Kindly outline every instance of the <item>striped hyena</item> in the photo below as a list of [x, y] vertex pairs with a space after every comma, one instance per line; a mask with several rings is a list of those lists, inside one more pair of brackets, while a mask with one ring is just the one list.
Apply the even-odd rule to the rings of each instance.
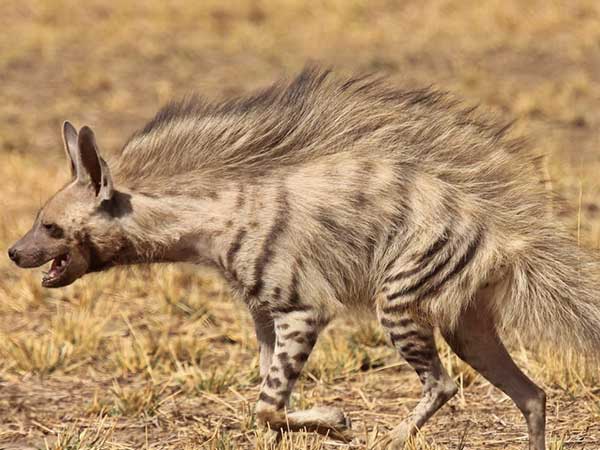
[[600, 348], [599, 259], [577, 246], [547, 214], [547, 196], [536, 169], [535, 158], [517, 141], [506, 136], [506, 130], [434, 89], [398, 90], [371, 76], [340, 80], [319, 69], [308, 68], [292, 81], [278, 83], [253, 95], [213, 104], [195, 97], [167, 105], [146, 126], [131, 137], [118, 157], [107, 162], [100, 157], [92, 129], [64, 123], [63, 136], [73, 180], [54, 195], [40, 211], [32, 228], [8, 253], [20, 267], [36, 267], [52, 259], [52, 266], [41, 282], [46, 287], [63, 287], [87, 273], [125, 264], [186, 261], [217, 267], [253, 315], [260, 349], [261, 390], [256, 409], [257, 418], [274, 429], [308, 429], [346, 438], [348, 422], [339, 409], [286, 410], [291, 391], [321, 331], [338, 313], [359, 308], [373, 311], [395, 348], [417, 373], [423, 385], [422, 399], [407, 419], [390, 433], [388, 444], [397, 448], [418, 429], [458, 390], [439, 360], [433, 335], [436, 326], [454, 351], [487, 379], [513, 399], [528, 423], [531, 449], [544, 450], [545, 394], [516, 367], [498, 335], [513, 331], [597, 356]]

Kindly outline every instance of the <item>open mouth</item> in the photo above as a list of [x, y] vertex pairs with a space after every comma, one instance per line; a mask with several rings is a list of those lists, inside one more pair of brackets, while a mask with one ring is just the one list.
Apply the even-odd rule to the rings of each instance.
[[57, 257], [52, 260], [51, 266], [49, 271], [44, 273], [42, 280], [42, 285], [46, 287], [53, 286], [61, 280], [67, 269], [71, 260], [70, 254], [66, 253]]

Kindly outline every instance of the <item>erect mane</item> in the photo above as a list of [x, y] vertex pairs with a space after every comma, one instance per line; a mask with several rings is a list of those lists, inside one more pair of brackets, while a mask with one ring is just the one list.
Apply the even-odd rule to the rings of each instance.
[[382, 152], [393, 152], [399, 143], [427, 138], [433, 141], [448, 129], [470, 126], [476, 133], [485, 135], [491, 140], [501, 137], [506, 129], [481, 120], [472, 110], [461, 109], [447, 95], [434, 89], [402, 90], [390, 87], [381, 77], [370, 75], [336, 80], [329, 71], [312, 66], [306, 68], [292, 81], [280, 81], [253, 94], [221, 102], [208, 102], [195, 95], [167, 104], [140, 130], [131, 137], [124, 147], [115, 170], [120, 178], [130, 180], [171, 177], [191, 172], [202, 171], [224, 177], [240, 175], [250, 176], [267, 172], [272, 169], [302, 163], [335, 153], [352, 150], [359, 141], [370, 141]]

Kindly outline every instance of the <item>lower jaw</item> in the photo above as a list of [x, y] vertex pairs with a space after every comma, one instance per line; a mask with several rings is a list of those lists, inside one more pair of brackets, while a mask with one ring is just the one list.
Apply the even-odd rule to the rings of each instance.
[[67, 285], [71, 282], [62, 277], [58, 278], [55, 278], [46, 280], [42, 280], [42, 286], [46, 288], [53, 288], [62, 287]]
[[44, 280], [46, 281], [42, 281], [41, 286], [47, 288], [51, 288], [60, 287], [60, 285], [58, 283], [59, 280]]

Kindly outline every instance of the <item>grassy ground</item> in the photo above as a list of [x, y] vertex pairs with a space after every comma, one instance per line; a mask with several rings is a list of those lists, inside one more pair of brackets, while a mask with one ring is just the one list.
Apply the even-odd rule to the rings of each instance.
[[[527, 135], [547, 156], [543, 164], [551, 186], [565, 201], [556, 209], [583, 245], [600, 248], [600, 4], [594, 0], [567, 1], [499, 0], [364, 1], [344, 0], [309, 3], [300, 0], [219, 2], [186, 0], [106, 3], [101, 1], [5, 0], [0, 18], [0, 212], [0, 249], [4, 249], [28, 228], [40, 203], [68, 178], [58, 131], [63, 119], [94, 125], [104, 152], [117, 152], [122, 141], [167, 99], [194, 89], [214, 98], [241, 93], [299, 69], [308, 60], [320, 61], [345, 73], [380, 70], [402, 85], [433, 84], [453, 91], [503, 117], [517, 118], [516, 131]], [[252, 409], [258, 386], [256, 347], [248, 315], [229, 298], [225, 284], [213, 274], [188, 267], [151, 267], [90, 276], [63, 290], [42, 290], [39, 271], [18, 271], [1, 257], [0, 272], [0, 449], [275, 449], [267, 435], [255, 427]], [[362, 448], [374, 448], [383, 431], [398, 422], [419, 399], [419, 381], [385, 344], [375, 325], [339, 322], [323, 336], [292, 401], [298, 408], [325, 403], [343, 406], [351, 415]], [[415, 449], [513, 449], [526, 447], [526, 426], [511, 402], [442, 348], [444, 361], [461, 387], [460, 394], [433, 420], [414, 444]], [[600, 393], [598, 375], [560, 362], [556, 353], [537, 356], [517, 345], [513, 351], [518, 361], [549, 393], [549, 432], [552, 449], [600, 449]], [[285, 438], [280, 449], [337, 449], [345, 446], [316, 436], [297, 434]]]

